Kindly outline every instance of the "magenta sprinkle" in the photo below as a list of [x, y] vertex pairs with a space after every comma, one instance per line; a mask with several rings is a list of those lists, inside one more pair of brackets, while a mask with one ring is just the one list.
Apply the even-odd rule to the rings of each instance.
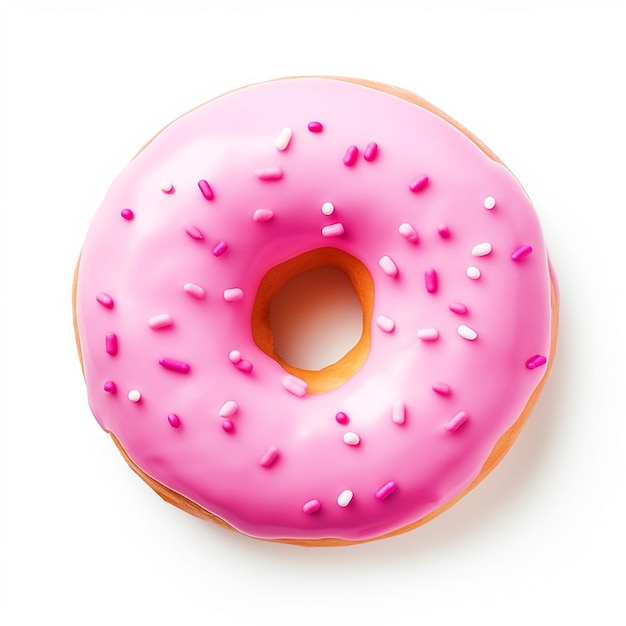
[[422, 175], [416, 178], [410, 183], [409, 187], [412, 192], [416, 193], [422, 191], [427, 185], [429, 181], [428, 176]]
[[190, 370], [190, 365], [184, 362], [168, 358], [159, 358], [159, 364], [166, 369], [177, 372], [187, 374]]
[[430, 268], [425, 271], [425, 286], [428, 293], [433, 293], [437, 292], [438, 286], [438, 279], [437, 274], [435, 270]]
[[266, 451], [261, 458], [259, 462], [262, 467], [269, 467], [277, 460], [279, 456], [279, 452], [278, 448], [274, 446], [270, 446]]
[[197, 227], [193, 226], [187, 226], [186, 228], [186, 232], [192, 239], [197, 240], [203, 240], [204, 238], [203, 234]]
[[451, 390], [450, 386], [444, 383], [436, 383], [432, 385], [432, 387], [433, 391], [440, 395], [446, 396], [450, 396]]
[[543, 365], [547, 362], [547, 358], [543, 355], [534, 355], [526, 361], [525, 365], [527, 369], [532, 370]]
[[234, 430], [234, 423], [230, 420], [227, 419], [222, 421], [222, 427], [224, 431], [228, 433], [232, 433]]
[[253, 364], [249, 361], [243, 359], [233, 364], [239, 370], [243, 372], [248, 374], [252, 372], [253, 370]]
[[449, 309], [454, 313], [460, 315], [464, 315], [468, 313], [468, 309], [467, 306], [460, 302], [451, 302], [449, 305]]
[[217, 257], [219, 257], [226, 253], [228, 249], [228, 245], [226, 242], [222, 241], [215, 245], [215, 246], [212, 250], [212, 254]]
[[[315, 513], [321, 508], [321, 504], [317, 499], [313, 499], [308, 501], [303, 505], [302, 509], [303, 513], [309, 515]], [[317, 132], [319, 131], [314, 131]]]
[[338, 412], [335, 417], [336, 421], [340, 424], [345, 425], [349, 423], [349, 419], [348, 415], [343, 412]]
[[397, 489], [397, 484], [393, 481], [389, 481], [382, 486], [376, 493], [375, 496], [377, 500], [382, 501], [386, 499], [390, 495]]
[[108, 392], [109, 393], [113, 393], [115, 392], [117, 388], [115, 383], [114, 382], [114, 381], [109, 380], [104, 383], [103, 387], [104, 391]]
[[116, 334], [112, 333], [106, 334], [105, 343], [106, 351], [109, 355], [114, 356], [118, 353], [118, 340]]
[[105, 293], [99, 293], [96, 297], [96, 299], [100, 304], [106, 308], [111, 309], [113, 308], [114, 304], [112, 297]]
[[167, 418], [170, 425], [174, 428], [179, 428], [181, 424], [181, 422], [180, 417], [173, 413], [170, 413]]
[[201, 192], [205, 199], [210, 201], [214, 199], [214, 194], [212, 189], [209, 184], [206, 180], [202, 179], [202, 180], [198, 181], [198, 186]]
[[343, 160], [344, 165], [349, 166], [353, 166], [356, 162], [358, 155], [358, 148], [354, 145], [350, 145], [347, 149], [345, 154]]
[[443, 239], [449, 239], [450, 237], [450, 231], [448, 226], [444, 224], [442, 224], [437, 227], [438, 235]]
[[364, 153], [364, 159], [369, 162], [373, 161], [376, 157], [378, 152], [378, 144], [375, 142], [370, 142], [367, 146]]
[[322, 132], [323, 128], [323, 124], [318, 121], [312, 121], [308, 123], [307, 127], [310, 132], [314, 133], [318, 133]]
[[522, 245], [512, 253], [511, 258], [514, 261], [519, 261], [524, 257], [530, 254], [533, 250], [531, 246], [527, 245]]
[[124, 208], [121, 212], [121, 216], [126, 220], [129, 221], [133, 220], [134, 216], [134, 214], [132, 210], [128, 208]]

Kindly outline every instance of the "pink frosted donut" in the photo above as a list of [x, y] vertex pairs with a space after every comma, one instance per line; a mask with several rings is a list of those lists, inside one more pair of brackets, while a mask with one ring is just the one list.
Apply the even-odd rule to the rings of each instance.
[[[315, 545], [365, 541], [410, 529], [442, 512], [480, 481], [506, 453], [524, 422], [548, 372], [556, 342], [557, 298], [541, 229], [531, 203], [516, 179], [486, 147], [446, 116], [412, 94], [379, 84], [331, 78], [293, 78], [259, 84], [228, 93], [177, 119], [145, 147], [113, 182], [88, 231], [75, 280], [75, 322], [90, 406], [101, 427], [110, 433], [133, 469], [165, 499], [196, 515], [212, 519], [253, 537]], [[348, 275], [364, 314], [361, 341], [341, 360], [317, 372], [294, 367], [274, 352], [268, 305], [279, 289], [304, 271], [331, 266]]]

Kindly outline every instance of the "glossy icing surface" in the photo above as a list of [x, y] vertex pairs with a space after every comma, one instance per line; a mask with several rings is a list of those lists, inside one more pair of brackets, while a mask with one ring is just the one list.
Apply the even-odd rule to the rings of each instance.
[[[431, 112], [391, 95], [355, 83], [304, 77], [259, 84], [224, 95], [176, 120], [142, 151], [114, 181], [89, 230], [79, 266], [76, 311], [90, 406], [101, 427], [115, 434], [132, 460], [153, 478], [250, 535], [265, 538], [365, 540], [396, 530], [434, 511], [464, 491], [476, 477], [499, 437], [516, 421], [545, 372], [551, 342], [550, 281], [545, 243], [531, 203], [514, 177], [454, 127]], [[361, 369], [339, 388], [315, 396], [257, 347], [252, 339], [250, 320], [257, 287], [269, 269], [305, 252], [331, 245], [361, 260], [375, 281], [370, 353]]]

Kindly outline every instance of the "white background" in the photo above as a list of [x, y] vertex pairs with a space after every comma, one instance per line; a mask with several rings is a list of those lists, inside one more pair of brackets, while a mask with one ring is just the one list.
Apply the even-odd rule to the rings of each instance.
[[[4, 13], [6, 116], [1, 184], [5, 272], [2, 279], [3, 351], [1, 438], [4, 449], [4, 594], [5, 624], [332, 624], [482, 624], [624, 623], [626, 358], [625, 233], [626, 198], [625, 117], [626, 15], [609, 2], [589, 4], [611, 8], [586, 12], [583, 2], [524, 2], [525, 11], [491, 10], [500, 3], [478, 2], [474, 11], [398, 10], [395, 2], [327, 2], [259, 3], [224, 11], [225, 2], [196, 2], [205, 10], [166, 12], [169, 3], [153, 1], [146, 10], [115, 12], [118, 2], [103, 3], [100, 11], [65, 12], [88, 3], [57, 1], [57, 11], [43, 12], [28, 2]], [[540, 215], [561, 289], [561, 331], [552, 375], [526, 428], [505, 460], [477, 489], [440, 518], [404, 536], [349, 548], [307, 549], [252, 540], [191, 517], [164, 503], [132, 473], [90, 414], [74, 344], [70, 298], [73, 270], [88, 224], [114, 176], [165, 123], [196, 105], [230, 89], [269, 78], [304, 74], [328, 74], [370, 78], [416, 91], [468, 127], [499, 155], [523, 183]]]

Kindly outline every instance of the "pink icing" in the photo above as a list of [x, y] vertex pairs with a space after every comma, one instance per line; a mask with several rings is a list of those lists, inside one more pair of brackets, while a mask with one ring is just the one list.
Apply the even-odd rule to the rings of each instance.
[[[93, 221], [84, 246], [78, 275], [77, 314], [90, 407], [102, 427], [116, 435], [133, 461], [150, 476], [254, 537], [365, 540], [400, 528], [444, 505], [471, 485], [499, 437], [515, 422], [544, 373], [551, 343], [550, 284], [546, 249], [534, 210], [516, 179], [450, 124], [426, 110], [380, 91], [338, 80], [307, 78], [264, 83], [229, 93], [178, 119], [149, 144], [115, 180]], [[269, 269], [306, 251], [328, 246], [339, 248], [364, 262], [376, 284], [370, 353], [361, 370], [336, 390], [315, 395], [255, 345], [250, 330], [251, 309], [260, 280]], [[392, 278], [379, 268], [380, 258], [391, 258], [398, 273]], [[486, 241], [493, 247], [490, 255], [473, 257], [472, 249]], [[338, 207], [339, 216], [327, 217], [319, 209], [327, 201]], [[465, 273], [470, 264], [479, 267], [481, 280], [471, 280]]]

